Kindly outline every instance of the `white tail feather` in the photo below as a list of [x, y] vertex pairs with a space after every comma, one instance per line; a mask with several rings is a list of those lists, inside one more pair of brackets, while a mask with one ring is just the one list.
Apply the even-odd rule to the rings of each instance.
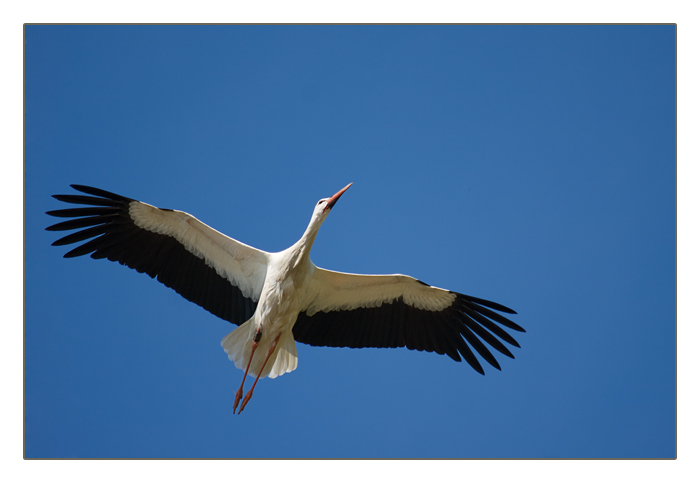
[[298, 359], [297, 356], [295, 340], [291, 331], [283, 333], [278, 342], [276, 349], [276, 354], [273, 354], [264, 372], [268, 371], [267, 367], [271, 367], [267, 375], [272, 379], [277, 377], [285, 373], [291, 372], [297, 368]]
[[[285, 373], [290, 372], [296, 369], [298, 360], [296, 350], [296, 345], [291, 331], [282, 333], [275, 349], [260, 376], [262, 378], [266, 377], [275, 378]], [[251, 352], [254, 332], [251, 328], [249, 320], [231, 332], [221, 340], [221, 344], [224, 349], [237, 368], [245, 371]], [[257, 376], [266, 357], [274, 339], [264, 337], [260, 340], [248, 373], [253, 376]]]

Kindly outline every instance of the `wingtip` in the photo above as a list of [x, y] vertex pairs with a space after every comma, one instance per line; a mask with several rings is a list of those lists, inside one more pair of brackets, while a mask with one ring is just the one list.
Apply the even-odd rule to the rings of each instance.
[[473, 360], [470, 360], [465, 358], [465, 361], [477, 372], [482, 375], [485, 375], [485, 372], [481, 365], [476, 359], [474, 356]]
[[96, 190], [98, 189], [90, 186], [78, 184], [70, 184], [70, 187], [76, 190], [81, 192], [90, 194], [91, 191]]

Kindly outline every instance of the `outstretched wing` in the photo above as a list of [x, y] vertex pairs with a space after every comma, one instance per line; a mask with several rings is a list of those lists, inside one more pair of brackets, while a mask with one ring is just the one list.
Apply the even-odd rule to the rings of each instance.
[[405, 275], [360, 275], [343, 273], [316, 268], [312, 280], [307, 307], [298, 317], [293, 332], [295, 340], [314, 346], [347, 347], [406, 347], [411, 350], [428, 351], [447, 355], [456, 361], [460, 361], [460, 354], [477, 372], [484, 372], [472, 349], [498, 370], [500, 366], [487, 345], [512, 359], [512, 354], [501, 341], [519, 348], [518, 342], [500, 326], [523, 333], [523, 328], [495, 311], [513, 314], [517, 312], [500, 304], [431, 286]]
[[268, 253], [239, 242], [211, 228], [185, 212], [158, 208], [141, 202], [99, 189], [80, 185], [71, 185], [74, 189], [93, 196], [75, 195], [53, 195], [58, 201], [89, 206], [46, 212], [52, 216], [72, 219], [47, 227], [49, 231], [79, 230], [56, 241], [51, 245], [65, 245], [87, 241], [65, 254], [67, 258], [90, 254], [93, 259], [107, 258], [149, 275], [215, 315], [235, 324], [243, 323], [254, 314], [267, 271]]

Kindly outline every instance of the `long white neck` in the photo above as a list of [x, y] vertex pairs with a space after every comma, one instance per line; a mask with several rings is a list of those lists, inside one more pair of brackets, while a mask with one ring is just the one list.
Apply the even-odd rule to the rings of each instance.
[[315, 240], [317, 234], [326, 216], [322, 214], [318, 217], [315, 213], [301, 238], [291, 247], [294, 253], [294, 257], [298, 260], [302, 258], [309, 258], [311, 248]]

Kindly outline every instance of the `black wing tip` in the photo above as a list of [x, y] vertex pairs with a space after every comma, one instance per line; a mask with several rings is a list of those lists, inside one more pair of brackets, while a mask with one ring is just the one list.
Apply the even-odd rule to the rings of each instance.
[[70, 184], [69, 186], [74, 189], [81, 192], [88, 194], [92, 194], [96, 192], [101, 192], [105, 191], [94, 187], [78, 184]]
[[74, 189], [81, 192], [95, 196], [101, 197], [109, 199], [116, 201], [134, 201], [133, 199], [108, 191], [101, 189], [85, 185], [75, 184], [69, 185]]
[[63, 255], [63, 258], [69, 259], [71, 258], [75, 258], [80, 256], [83, 254], [75, 254], [70, 251]]
[[522, 327], [502, 315], [492, 311], [494, 310], [511, 314], [518, 314], [514, 310], [497, 303], [491, 301], [457, 293], [457, 297], [458, 303], [477, 311], [489, 318], [513, 330], [520, 332], [527, 332]]
[[96, 190], [100, 191], [102, 191], [98, 189], [90, 186], [79, 184], [70, 184], [69, 186], [74, 189], [81, 192], [88, 193], [89, 193]]
[[[118, 202], [130, 202], [135, 200], [118, 194], [90, 186], [78, 184], [70, 184], [69, 186], [75, 190], [95, 197]], [[80, 195], [71, 195], [53, 194], [52, 197], [60, 201], [72, 203], [77, 203], [74, 198]], [[87, 201], [87, 197], [83, 197], [83, 201]], [[73, 197], [74, 201], [68, 201]], [[85, 204], [84, 202], [79, 204]]]
[[490, 308], [497, 311], [515, 315], [517, 315], [516, 311], [508, 307], [498, 303], [488, 300], [468, 295], [463, 294], [458, 292], [450, 292], [457, 296], [457, 297], [462, 303], [467, 302], [475, 303], [482, 306]]

